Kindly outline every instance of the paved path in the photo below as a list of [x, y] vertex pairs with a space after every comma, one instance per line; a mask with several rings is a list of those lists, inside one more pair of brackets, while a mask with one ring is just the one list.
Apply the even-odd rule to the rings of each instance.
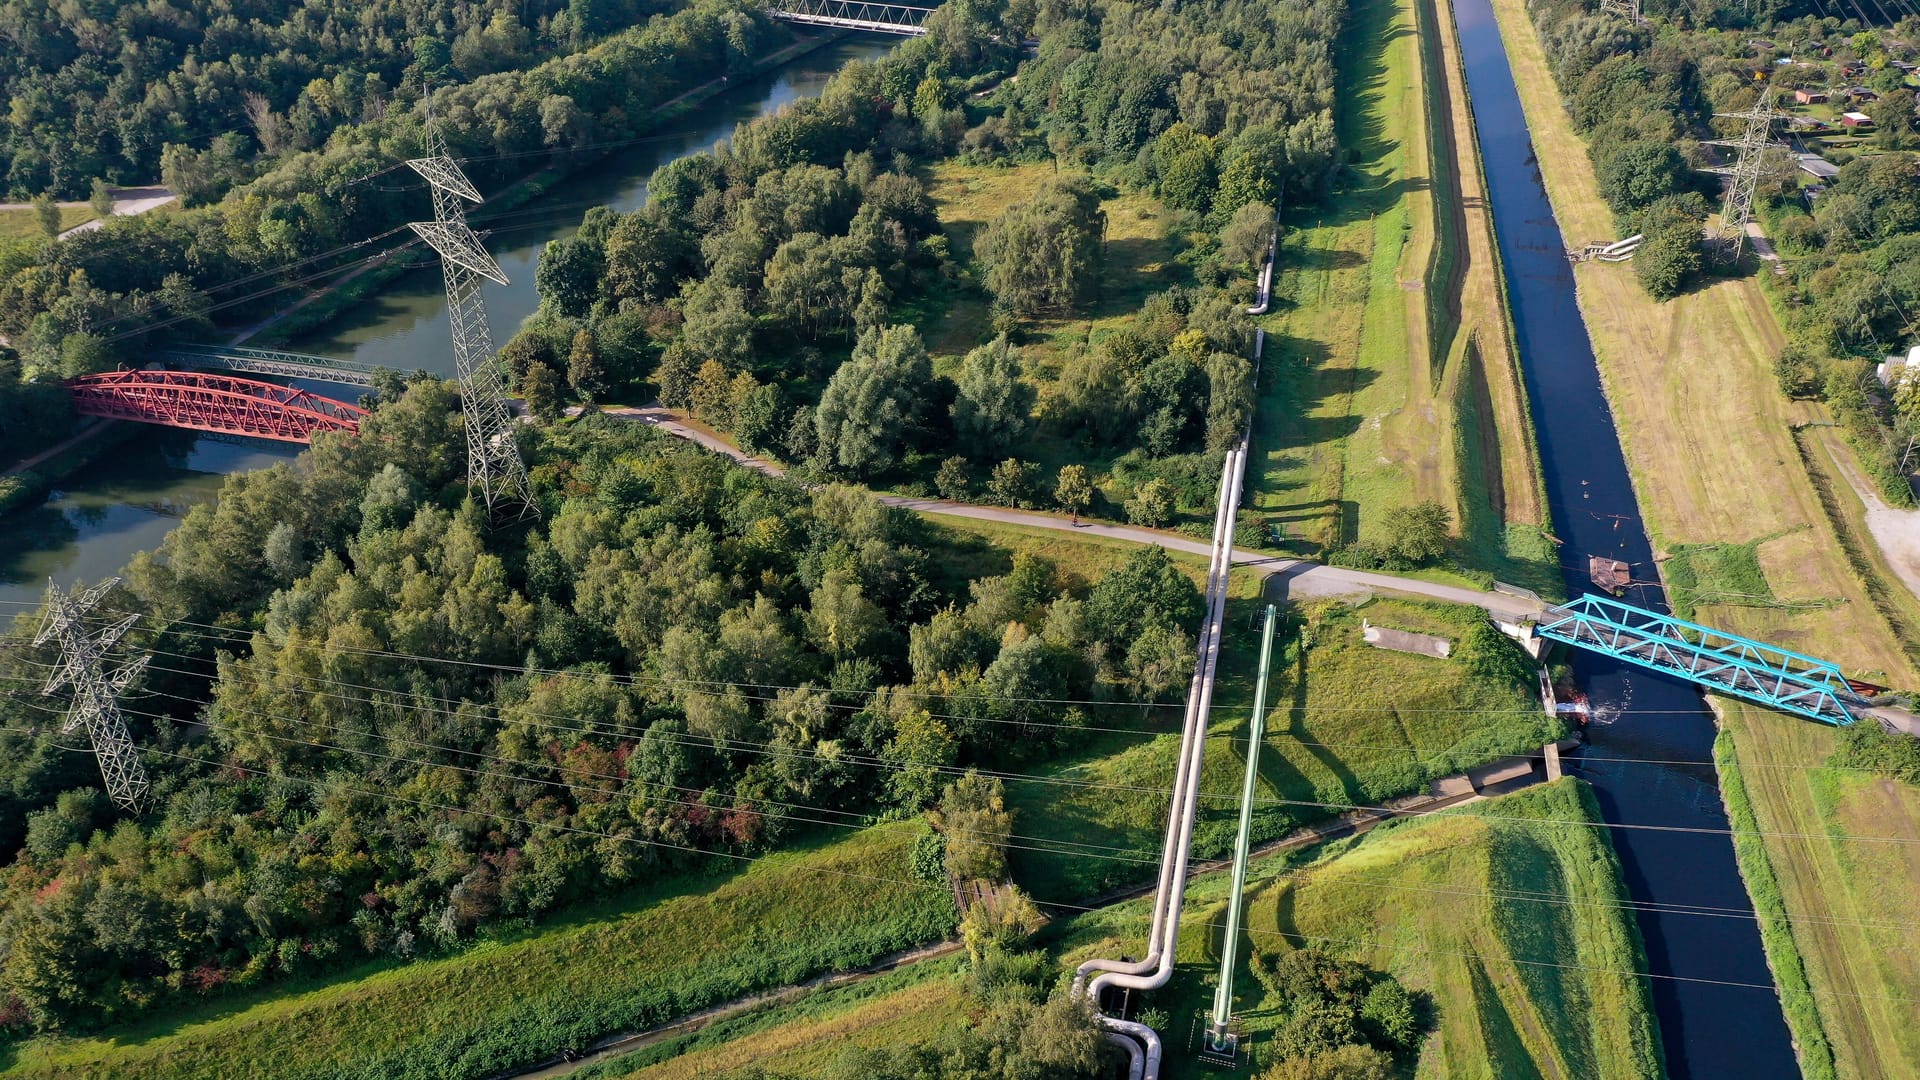
[[29, 470], [47, 460], [96, 435], [112, 421], [95, 418], [76, 431], [73, 435], [59, 443], [28, 458], [0, 472], [0, 477], [14, 476]]
[[[1481, 607], [1497, 618], [1516, 622], [1537, 616], [1543, 605], [1524, 598], [1382, 573], [1341, 568], [1243, 549], [1234, 549], [1233, 563], [1267, 569], [1286, 597], [1315, 598], [1384, 592]], [[1208, 542], [1178, 534], [1136, 527], [1086, 522], [1075, 526], [1067, 517], [932, 499], [881, 494], [883, 504], [918, 512], [1069, 532], [1134, 543], [1151, 544], [1204, 557], [1211, 553]], [[784, 471], [775, 463], [747, 454], [710, 431], [684, 423], [665, 407], [655, 404], [640, 408], [613, 408], [602, 410], [609, 416], [647, 423], [771, 476], [780, 476]]]
[[[165, 186], [152, 186], [111, 189], [113, 198], [112, 216], [130, 216], [144, 213], [173, 201], [177, 196]], [[104, 219], [95, 218], [59, 233], [61, 239], [102, 227]], [[23, 210], [32, 208], [32, 203], [0, 203], [0, 210]], [[62, 208], [77, 208], [91, 206], [87, 201], [58, 203]]]

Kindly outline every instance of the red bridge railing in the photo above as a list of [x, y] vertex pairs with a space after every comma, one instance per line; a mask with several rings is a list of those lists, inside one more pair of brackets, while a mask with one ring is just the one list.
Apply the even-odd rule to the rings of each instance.
[[69, 380], [66, 385], [78, 414], [299, 443], [309, 443], [318, 431], [357, 431], [365, 409], [295, 388], [213, 373], [144, 370], [106, 373]]

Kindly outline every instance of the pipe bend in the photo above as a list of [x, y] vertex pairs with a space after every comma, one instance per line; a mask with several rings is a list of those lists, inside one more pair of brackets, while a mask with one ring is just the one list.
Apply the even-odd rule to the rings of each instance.
[[1108, 1040], [1116, 1043], [1124, 1042], [1129, 1048], [1129, 1080], [1157, 1080], [1158, 1071], [1163, 1055], [1163, 1045], [1157, 1032], [1145, 1024], [1102, 1016], [1102, 1024], [1107, 1030]]

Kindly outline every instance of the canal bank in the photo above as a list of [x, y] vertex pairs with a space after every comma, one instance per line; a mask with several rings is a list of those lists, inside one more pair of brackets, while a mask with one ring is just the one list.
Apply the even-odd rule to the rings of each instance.
[[[1772, 1077], [1797, 1075], [1798, 1069], [1755, 922], [1745, 917], [1709, 918], [1702, 911], [1749, 916], [1753, 909], [1724, 831], [1729, 827], [1711, 761], [1716, 726], [1701, 697], [1692, 687], [1596, 656], [1578, 653], [1571, 663], [1594, 708], [1590, 747], [1574, 762], [1574, 771], [1591, 783], [1612, 833], [1643, 940], [1669, 1074], [1676, 1077]], [[1654, 566], [1652, 549], [1576, 296], [1565, 244], [1542, 182], [1506, 52], [1489, 0], [1455, 0], [1454, 13], [1536, 431], [1555, 533], [1563, 542], [1560, 559], [1570, 596], [1592, 591], [1582, 569], [1591, 555], [1622, 560], [1639, 569]], [[1655, 580], [1630, 587], [1628, 602], [1666, 611], [1664, 592]]]
[[[292, 460], [298, 447], [256, 442], [237, 443], [215, 436], [141, 425], [115, 425], [135, 429], [124, 442], [52, 484], [47, 499], [0, 516], [0, 601], [38, 602], [50, 578], [65, 585], [115, 574], [141, 551], [152, 550], [192, 507], [215, 498], [226, 474]], [[647, 179], [662, 163], [710, 148], [741, 123], [821, 92], [832, 75], [851, 60], [876, 58], [898, 43], [892, 39], [855, 37], [833, 40], [761, 76], [740, 80], [677, 116], [670, 131], [606, 157], [558, 182], [491, 232], [488, 242], [513, 284], [488, 287], [485, 295], [496, 337], [503, 342], [539, 304], [533, 276], [545, 242], [574, 234], [587, 207], [605, 204], [625, 213], [644, 203]], [[302, 351], [368, 364], [453, 376], [451, 337], [439, 268], [431, 266], [405, 274], [386, 289], [363, 298], [337, 319], [293, 345]], [[351, 399], [358, 388], [321, 389]]]

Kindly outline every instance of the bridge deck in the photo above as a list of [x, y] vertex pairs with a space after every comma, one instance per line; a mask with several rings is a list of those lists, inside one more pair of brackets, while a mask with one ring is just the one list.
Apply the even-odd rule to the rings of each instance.
[[1562, 605], [1547, 610], [1536, 630], [1540, 635], [1691, 681], [1709, 690], [1738, 697], [1832, 725], [1851, 724], [1865, 703], [1835, 664], [1589, 593]]
[[917, 36], [927, 33], [924, 23], [933, 8], [859, 0], [774, 0], [768, 5], [767, 14], [777, 20], [800, 24], [828, 26], [872, 32]]

